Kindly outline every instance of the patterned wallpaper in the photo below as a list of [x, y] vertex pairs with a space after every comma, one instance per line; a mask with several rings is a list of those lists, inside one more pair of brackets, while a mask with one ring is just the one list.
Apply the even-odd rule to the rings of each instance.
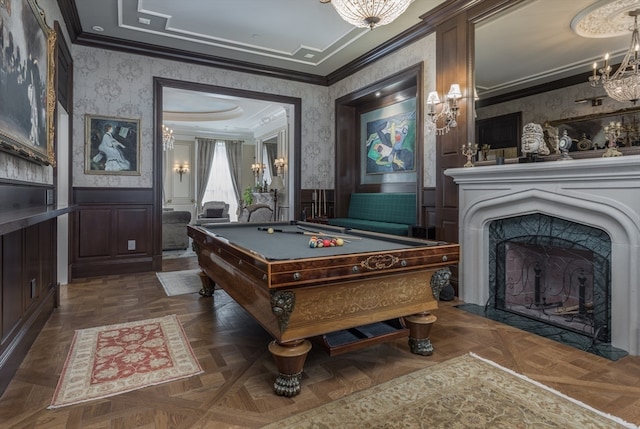
[[[75, 45], [70, 45], [74, 62], [74, 115], [72, 119], [72, 186], [93, 187], [152, 187], [153, 91], [153, 77], [161, 77], [302, 98], [302, 149], [301, 184], [303, 188], [334, 187], [334, 99], [371, 84], [399, 71], [423, 61], [425, 65], [425, 91], [435, 86], [435, 40], [435, 35], [431, 35], [381, 60], [330, 88], [231, 71]], [[84, 173], [85, 114], [141, 119], [141, 176], [107, 175], [88, 175]], [[52, 167], [43, 167], [0, 152], [0, 177], [39, 183], [53, 183]], [[435, 137], [426, 134], [424, 156], [425, 160], [424, 179], [425, 186], [435, 186]], [[49, 24], [56, 20], [65, 25], [56, 2], [42, 2]]]
[[[381, 80], [389, 76], [424, 61], [423, 86], [424, 90], [422, 107], [426, 112], [426, 101], [428, 92], [434, 89], [436, 84], [435, 55], [436, 50], [435, 43], [435, 33], [428, 36], [393, 54], [383, 58], [367, 68], [337, 83], [330, 88], [332, 102], [338, 98]], [[435, 147], [435, 134], [428, 134], [425, 128], [423, 133], [424, 137], [424, 168], [423, 175], [425, 187], [436, 187], [435, 165], [435, 158], [436, 154]], [[334, 119], [334, 112], [332, 107], [332, 124]]]
[[[75, 71], [73, 134], [73, 186], [148, 187], [152, 186], [152, 153], [153, 77], [161, 77], [302, 98], [302, 150], [301, 183], [303, 188], [333, 187], [334, 131], [334, 99], [424, 60], [425, 52], [435, 52], [435, 36], [430, 36], [391, 56], [382, 60], [331, 88], [176, 62], [80, 46], [73, 46], [73, 54]], [[141, 176], [109, 176], [84, 174], [84, 117], [86, 113], [98, 115], [141, 119]], [[436, 184], [433, 175], [435, 163], [433, 150], [425, 150], [427, 178], [424, 183], [428, 186]], [[434, 65], [429, 61], [424, 73], [429, 76], [434, 76]]]
[[[326, 146], [325, 137], [332, 134], [322, 128], [330, 128], [329, 113], [323, 104], [328, 104], [327, 89], [319, 86], [283, 81], [276, 79], [159, 59], [80, 46], [73, 46], [75, 81], [74, 87], [73, 150], [73, 186], [152, 187], [153, 91], [153, 77], [160, 77], [296, 97], [302, 98], [303, 147]], [[122, 176], [84, 175], [84, 117], [86, 113], [115, 117], [140, 118], [141, 152], [141, 176]], [[314, 157], [305, 157], [303, 170], [317, 170], [327, 163], [326, 153], [320, 152]], [[303, 177], [303, 186], [307, 184], [308, 177]]]
[[[329, 88], [201, 66], [98, 49], [75, 45], [71, 46], [75, 69], [72, 164], [73, 172], [73, 186], [102, 187], [152, 187], [152, 150], [153, 76], [162, 77], [302, 98], [302, 150], [301, 183], [303, 188], [333, 187], [334, 131], [334, 100], [420, 62], [424, 62], [424, 101], [429, 90], [435, 86], [435, 35], [432, 34], [399, 51], [380, 60]], [[141, 119], [141, 176], [85, 175], [84, 168], [85, 114]], [[479, 119], [523, 110], [523, 123], [534, 122], [543, 124], [547, 120], [560, 119], [595, 113], [604, 113], [629, 107], [605, 97], [602, 106], [592, 107], [589, 103], [575, 104], [575, 100], [601, 94], [603, 90], [591, 88], [587, 83], [483, 108], [476, 111]], [[52, 168], [41, 166], [0, 152], [0, 177], [36, 183], [53, 183]], [[424, 186], [435, 186], [435, 136], [424, 132]], [[55, 20], [64, 23], [56, 2], [41, 2], [50, 26]]]

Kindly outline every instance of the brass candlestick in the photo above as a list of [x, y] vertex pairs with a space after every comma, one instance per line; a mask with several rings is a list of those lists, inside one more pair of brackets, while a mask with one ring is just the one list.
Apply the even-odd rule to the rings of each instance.
[[461, 148], [461, 154], [467, 158], [467, 162], [464, 165], [464, 167], [473, 167], [474, 165], [472, 161], [472, 158], [477, 154], [478, 150], [478, 144], [475, 144], [470, 143], [466, 144], [463, 144]]
[[622, 122], [614, 123], [616, 122], [610, 122], [610, 124], [604, 128], [605, 135], [607, 139], [607, 149], [603, 156], [604, 157], [615, 157], [622, 156], [622, 154], [617, 148], [617, 142], [620, 137], [622, 132], [624, 129]]
[[484, 144], [481, 146], [482, 158], [483, 156], [483, 161], [487, 161], [488, 159], [489, 152], [491, 147], [489, 144]]

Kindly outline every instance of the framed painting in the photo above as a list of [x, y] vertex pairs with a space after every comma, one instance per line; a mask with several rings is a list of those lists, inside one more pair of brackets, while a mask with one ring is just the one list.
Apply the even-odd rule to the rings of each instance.
[[85, 173], [107, 175], [111, 174], [120, 175], [140, 175], [140, 120], [90, 115], [85, 116]]
[[[409, 182], [415, 179], [416, 151], [416, 97], [364, 113], [360, 117], [361, 161], [362, 183], [380, 183], [384, 181], [397, 182]], [[376, 176], [393, 175], [398, 177], [376, 177]]]
[[0, 149], [39, 164], [55, 165], [54, 142], [54, 116], [56, 101], [54, 82], [55, 68], [54, 64], [56, 33], [46, 23], [44, 14], [35, 0], [0, 1], [0, 100], [6, 100], [0, 104]]

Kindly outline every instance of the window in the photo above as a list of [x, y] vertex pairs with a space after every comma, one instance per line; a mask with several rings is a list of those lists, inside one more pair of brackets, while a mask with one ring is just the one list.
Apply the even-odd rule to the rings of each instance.
[[263, 146], [263, 154], [262, 154], [264, 162], [263, 163], [264, 167], [263, 174], [263, 181], [267, 183], [267, 185], [271, 184], [271, 181], [273, 176], [272, 171], [272, 167], [271, 158], [268, 153], [268, 151], [265, 144], [265, 146]]
[[225, 144], [223, 141], [217, 141], [213, 158], [211, 171], [206, 186], [202, 202], [211, 201], [224, 201], [229, 204], [229, 211], [230, 221], [237, 221], [237, 212], [239, 196], [235, 194], [231, 177]]

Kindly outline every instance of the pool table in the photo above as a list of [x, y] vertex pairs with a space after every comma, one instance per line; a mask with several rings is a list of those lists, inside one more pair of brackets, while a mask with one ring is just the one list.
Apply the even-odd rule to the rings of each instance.
[[[192, 238], [202, 272], [205, 295], [217, 284], [260, 323], [276, 339], [268, 345], [279, 372], [274, 387], [275, 394], [286, 396], [298, 395], [304, 362], [311, 345], [308, 338], [397, 318], [408, 328], [410, 351], [428, 356], [434, 351], [429, 339], [429, 332], [437, 317], [429, 313], [436, 308], [440, 290], [448, 283], [451, 273], [448, 266], [459, 261], [459, 245], [348, 229], [302, 222], [278, 222], [274, 223], [236, 223], [188, 226], [188, 235]], [[309, 242], [312, 236], [343, 239], [343, 246], [310, 247]]]

